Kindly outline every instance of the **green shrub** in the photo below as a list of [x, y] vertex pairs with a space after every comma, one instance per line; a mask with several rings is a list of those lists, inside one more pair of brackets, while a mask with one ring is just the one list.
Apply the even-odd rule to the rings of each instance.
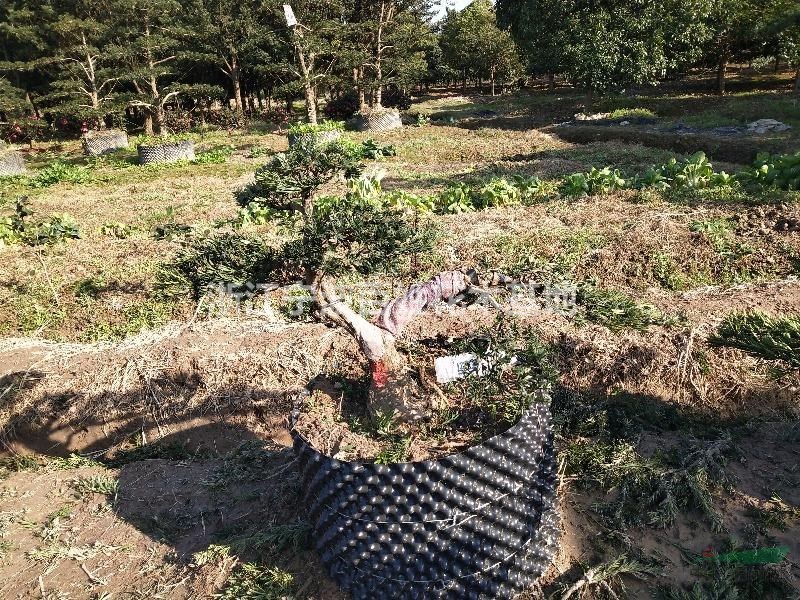
[[16, 201], [13, 216], [0, 218], [0, 246], [22, 243], [33, 246], [57, 243], [63, 241], [80, 237], [79, 230], [73, 218], [65, 214], [54, 214], [48, 220], [32, 223], [28, 219], [33, 213], [28, 207], [28, 200], [25, 196]]
[[638, 108], [620, 108], [612, 111], [609, 116], [610, 119], [622, 119], [629, 118], [627, 119], [646, 118], [655, 118], [658, 116], [652, 110], [640, 107]]
[[770, 360], [781, 360], [796, 368], [800, 368], [800, 316], [796, 315], [779, 318], [769, 316], [760, 312], [734, 313], [726, 317], [720, 325], [716, 334], [708, 339], [712, 346], [723, 346], [741, 349], [755, 356]]
[[216, 236], [192, 240], [183, 247], [172, 261], [161, 265], [157, 273], [156, 288], [163, 296], [172, 297], [190, 295], [197, 300], [212, 287], [221, 284], [230, 284], [234, 286], [243, 286], [248, 283], [264, 283], [273, 271], [276, 263], [275, 251], [257, 237], [238, 234], [227, 233]]
[[218, 146], [206, 151], [199, 153], [192, 162], [192, 164], [221, 164], [227, 162], [233, 152], [234, 148], [232, 145], [224, 145], [222, 146]]
[[626, 187], [627, 181], [621, 177], [619, 170], [611, 170], [610, 166], [599, 170], [593, 167], [588, 173], [577, 173], [567, 177], [561, 187], [561, 191], [565, 196], [576, 197], [607, 194]]
[[663, 322], [663, 317], [656, 308], [650, 305], [639, 304], [625, 294], [616, 290], [599, 288], [587, 285], [579, 289], [577, 302], [584, 307], [586, 318], [590, 321], [604, 326], [613, 331], [618, 331], [626, 327], [641, 330], [646, 329], [649, 325]]
[[80, 184], [90, 181], [92, 178], [90, 171], [85, 167], [80, 166], [65, 162], [61, 160], [57, 160], [38, 172], [35, 176], [30, 179], [29, 183], [32, 187], [37, 188], [48, 187], [61, 182], [66, 182]]
[[779, 155], [773, 156], [767, 153], [759, 153], [752, 170], [744, 173], [744, 178], [749, 179], [761, 185], [787, 190], [800, 190], [800, 151], [793, 154]]
[[487, 181], [477, 188], [471, 191], [471, 197], [473, 206], [478, 209], [482, 209], [505, 206], [519, 203], [520, 199], [520, 192], [518, 188], [507, 180], [503, 178], [496, 177]]
[[306, 220], [300, 237], [286, 244], [283, 250], [283, 259], [286, 264], [298, 265], [304, 273], [325, 273], [328, 277], [354, 272], [364, 275], [376, 273], [395, 273], [400, 271], [406, 258], [411, 254], [424, 252], [432, 248], [436, 235], [436, 230], [430, 222], [417, 223], [415, 219], [410, 219], [405, 211], [371, 200], [359, 200], [357, 196], [349, 195], [342, 198], [325, 198], [323, 202], [318, 202], [311, 217]]
[[461, 181], [450, 185], [439, 196], [436, 204], [437, 212], [448, 214], [456, 214], [475, 211], [475, 207], [473, 203], [470, 187]]
[[289, 127], [287, 132], [290, 137], [329, 131], [344, 131], [344, 123], [339, 121], [324, 120], [316, 125], [302, 122], [293, 124]]
[[129, 142], [130, 147], [135, 149], [138, 145], [147, 146], [156, 146], [166, 144], [174, 144], [192, 140], [193, 136], [186, 134], [160, 134], [156, 135], [142, 135], [131, 138]]
[[322, 145], [315, 144], [311, 141], [302, 140], [286, 151], [275, 155], [264, 165], [255, 171], [255, 183], [236, 194], [239, 204], [244, 207], [253, 202], [276, 209], [302, 211], [304, 205], [318, 188], [342, 174], [349, 178], [359, 175], [363, 169], [360, 153], [356, 152], [351, 144], [338, 142]]

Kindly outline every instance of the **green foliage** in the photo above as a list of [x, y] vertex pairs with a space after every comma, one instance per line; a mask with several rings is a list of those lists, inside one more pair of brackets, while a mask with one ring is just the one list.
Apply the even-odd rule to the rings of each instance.
[[161, 265], [157, 273], [156, 288], [160, 293], [168, 297], [183, 296], [189, 294], [197, 300], [215, 285], [226, 284], [242, 286], [248, 283], [264, 283], [272, 272], [275, 265], [276, 255], [274, 250], [266, 245], [260, 237], [228, 233], [219, 235], [190, 240], [178, 253], [172, 261]]
[[374, 460], [375, 464], [389, 465], [407, 461], [408, 457], [411, 440], [410, 436], [399, 436], [394, 437], [390, 444], [377, 454]]
[[800, 190], [800, 151], [793, 154], [778, 155], [773, 156], [767, 153], [760, 153], [757, 157], [752, 170], [746, 173], [745, 178], [767, 187], [774, 187], [785, 190]]
[[430, 222], [418, 223], [407, 215], [405, 210], [391, 207], [379, 201], [359, 199], [356, 195], [351, 194], [342, 198], [326, 198], [323, 203], [317, 203], [312, 216], [306, 220], [299, 238], [284, 246], [283, 255], [287, 263], [301, 266], [304, 272], [322, 273], [334, 276], [354, 271], [363, 275], [379, 272], [396, 273], [410, 254], [425, 252], [431, 248], [437, 232]]
[[71, 482], [72, 487], [81, 499], [90, 494], [102, 494], [110, 496], [116, 496], [118, 489], [118, 480], [112, 476], [106, 475], [93, 475], [85, 477], [81, 477]]
[[638, 303], [627, 295], [617, 290], [599, 288], [585, 284], [579, 289], [577, 301], [584, 308], [586, 318], [590, 321], [606, 327], [613, 331], [619, 331], [626, 327], [639, 330], [645, 330], [650, 324], [664, 323], [664, 318], [655, 307]]
[[372, 138], [367, 138], [361, 145], [361, 157], [365, 159], [376, 160], [382, 157], [389, 157], [396, 156], [396, 148], [392, 145], [381, 144]]
[[781, 360], [796, 368], [800, 368], [800, 316], [772, 317], [760, 312], [750, 313], [733, 313], [727, 316], [720, 325], [716, 334], [709, 338], [709, 344], [716, 346], [723, 346], [741, 349], [755, 356], [770, 360]]
[[283, 210], [303, 211], [303, 203], [310, 198], [317, 189], [341, 173], [350, 178], [359, 175], [363, 169], [361, 161], [360, 148], [338, 141], [323, 145], [318, 145], [308, 140], [301, 140], [287, 151], [274, 155], [268, 163], [258, 169], [255, 174], [255, 183], [239, 193], [237, 199], [241, 206], [246, 206], [252, 202]]
[[57, 160], [38, 172], [36, 175], [29, 180], [29, 185], [35, 188], [41, 188], [51, 186], [61, 182], [65, 182], [79, 184], [86, 183], [92, 179], [91, 173], [87, 168], [69, 163], [61, 160]]
[[728, 485], [732, 480], [725, 469], [728, 458], [734, 451], [731, 439], [725, 436], [710, 442], [697, 442], [670, 456], [658, 455], [648, 459], [641, 456], [630, 443], [619, 441], [580, 440], [571, 444], [564, 450], [568, 474], [590, 474], [583, 483], [590, 486], [596, 485], [606, 490], [615, 490], [615, 496], [611, 501], [595, 506], [596, 510], [614, 526], [624, 528], [645, 525], [661, 528], [670, 526], [681, 512], [696, 509], [707, 519], [715, 531], [722, 530], [722, 520], [714, 505], [712, 490], [716, 485]]
[[466, 184], [462, 182], [458, 182], [447, 187], [439, 196], [437, 200], [437, 211], [446, 214], [457, 214], [474, 211], [475, 207], [473, 203], [470, 187]]
[[477, 425], [486, 427], [489, 433], [495, 433], [516, 423], [526, 409], [534, 403], [543, 400], [542, 392], [551, 391], [558, 375], [550, 348], [537, 337], [532, 330], [524, 327], [517, 321], [501, 316], [492, 327], [486, 328], [458, 346], [458, 351], [472, 353], [477, 357], [473, 368], [480, 376], [468, 376], [452, 384], [460, 397], [469, 398], [470, 403], [482, 411], [484, 416], [475, 418]]
[[0, 246], [22, 243], [32, 246], [54, 244], [70, 239], [75, 239], [81, 237], [76, 223], [68, 214], [53, 214], [49, 219], [32, 223], [29, 218], [34, 214], [28, 206], [28, 199], [24, 196], [15, 202], [13, 215], [6, 217], [0, 217]]
[[476, 189], [472, 190], [472, 197], [473, 205], [478, 209], [483, 209], [518, 204], [520, 200], [520, 191], [514, 184], [503, 178], [499, 178], [495, 177], [487, 181], [481, 186]]
[[333, 131], [344, 132], [344, 123], [339, 121], [327, 120], [323, 120], [317, 124], [305, 123], [302, 122], [293, 124], [289, 127], [287, 132], [290, 137], [323, 132]]
[[192, 164], [221, 164], [227, 162], [233, 152], [234, 148], [232, 145], [222, 145], [197, 154], [196, 158], [192, 162]]
[[568, 176], [563, 183], [560, 190], [563, 194], [569, 197], [577, 197], [608, 194], [620, 189], [626, 188], [627, 181], [621, 177], [619, 170], [612, 170], [609, 166], [599, 170], [593, 167], [588, 173], [578, 173]]
[[235, 570], [226, 583], [223, 590], [213, 597], [219, 600], [280, 600], [293, 597], [296, 586], [295, 580], [293, 575], [276, 567], [262, 567], [252, 563], [244, 563]]
[[609, 115], [609, 119], [617, 120], [620, 119], [630, 119], [645, 118], [649, 119], [656, 118], [657, 115], [650, 109], [640, 107], [638, 108], [618, 108], [612, 111]]

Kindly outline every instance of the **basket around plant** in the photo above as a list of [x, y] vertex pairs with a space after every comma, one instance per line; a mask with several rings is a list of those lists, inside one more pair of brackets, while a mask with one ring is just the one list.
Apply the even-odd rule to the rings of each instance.
[[118, 130], [105, 130], [101, 131], [88, 131], [82, 138], [84, 153], [88, 155], [102, 155], [128, 146], [128, 137], [125, 131]]
[[552, 563], [559, 531], [556, 492], [557, 478], [550, 413], [546, 404], [537, 403], [525, 412], [519, 422], [506, 431], [460, 453], [439, 459], [386, 465], [336, 460], [319, 452], [294, 429], [292, 433], [302, 479], [302, 492], [311, 522], [316, 549], [333, 578], [357, 600], [383, 597], [401, 599], [434, 598], [510, 598], [530, 587]]
[[194, 142], [187, 140], [176, 142], [166, 142], [162, 144], [148, 145], [138, 145], [137, 148], [140, 164], [168, 163], [184, 160], [190, 161], [195, 159]]
[[335, 141], [340, 139], [342, 135], [340, 131], [336, 130], [331, 130], [327, 131], [322, 131], [299, 134], [289, 134], [288, 139], [290, 147], [302, 142], [311, 143], [319, 145]]
[[392, 108], [377, 108], [379, 109], [367, 110], [361, 112], [356, 115], [356, 120], [357, 126], [360, 131], [368, 131], [375, 132], [386, 131], [399, 128], [403, 126], [399, 110]]
[[12, 147], [0, 147], [0, 176], [11, 176], [24, 174], [26, 170], [23, 155], [17, 150]]

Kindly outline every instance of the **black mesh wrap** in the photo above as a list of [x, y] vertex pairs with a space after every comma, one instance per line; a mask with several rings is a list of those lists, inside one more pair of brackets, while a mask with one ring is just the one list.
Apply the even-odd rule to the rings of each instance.
[[386, 465], [341, 461], [319, 453], [296, 431], [292, 431], [295, 452], [298, 458], [305, 504], [309, 511], [315, 547], [334, 580], [357, 599], [436, 599], [510, 598], [530, 587], [549, 566], [556, 548], [558, 525], [556, 501], [556, 469], [549, 408], [544, 404], [534, 404], [511, 429], [461, 453], [434, 460]]
[[194, 144], [190, 139], [177, 142], [154, 145], [137, 145], [140, 164], [146, 164], [170, 162], [175, 162], [183, 160], [190, 161], [195, 159]]

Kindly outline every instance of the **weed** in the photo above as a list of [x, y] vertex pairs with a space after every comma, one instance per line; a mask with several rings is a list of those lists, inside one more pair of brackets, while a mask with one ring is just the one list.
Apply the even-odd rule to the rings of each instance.
[[245, 563], [233, 572], [222, 591], [214, 596], [219, 600], [280, 600], [293, 597], [296, 585], [293, 575], [276, 567], [262, 567], [252, 563]]
[[117, 497], [119, 482], [114, 476], [102, 475], [93, 475], [76, 479], [71, 482], [72, 487], [80, 498], [84, 498], [90, 494], [102, 494], [108, 496]]
[[649, 325], [654, 324], [664, 323], [664, 317], [656, 308], [650, 305], [636, 303], [633, 299], [620, 291], [585, 285], [579, 288], [578, 297], [578, 304], [583, 306], [586, 318], [590, 321], [604, 326], [613, 331], [619, 331], [626, 327], [638, 330], [645, 330]]
[[43, 562], [54, 563], [61, 560], [70, 559], [81, 562], [91, 559], [101, 554], [107, 556], [128, 549], [122, 546], [115, 546], [107, 545], [98, 541], [91, 545], [81, 546], [70, 546], [63, 544], [56, 544], [43, 548], [32, 550], [26, 553], [26, 557], [37, 562]]
[[506, 317], [500, 316], [492, 327], [478, 332], [474, 337], [457, 344], [456, 351], [474, 354], [476, 358], [469, 374], [480, 373], [480, 377], [468, 376], [453, 384], [460, 397], [469, 398], [471, 403], [484, 414], [473, 416], [473, 425], [493, 433], [516, 423], [527, 408], [543, 398], [542, 392], [550, 390], [557, 376], [550, 349], [529, 329]]
[[776, 494], [773, 494], [769, 500], [751, 510], [751, 515], [755, 517], [757, 523], [763, 530], [770, 529], [778, 529], [782, 531], [786, 531], [792, 523], [800, 522], [800, 507], [792, 506], [787, 503]]
[[654, 279], [663, 287], [672, 291], [678, 291], [687, 288], [687, 281], [674, 258], [662, 252], [656, 252], [651, 256], [652, 271]]
[[36, 188], [48, 187], [61, 182], [66, 182], [78, 184], [86, 183], [92, 179], [91, 173], [87, 168], [57, 160], [52, 163], [40, 171], [28, 181], [30, 186]]
[[755, 356], [770, 360], [781, 360], [795, 368], [800, 368], [800, 316], [772, 317], [758, 311], [750, 313], [733, 313], [727, 316], [720, 325], [716, 334], [709, 338], [709, 343], [714, 346], [723, 346], [741, 349]]
[[308, 549], [311, 545], [311, 525], [303, 520], [297, 522], [272, 526], [252, 535], [234, 537], [224, 540], [224, 545], [237, 554], [253, 553], [262, 556], [275, 556], [285, 551], [290, 550], [296, 552]]
[[612, 598], [619, 598], [620, 594], [625, 595], [625, 588], [621, 576], [632, 576], [643, 581], [652, 575], [660, 575], [662, 570], [661, 566], [655, 563], [633, 559], [624, 554], [614, 559], [592, 567], [584, 566], [583, 576], [562, 594], [560, 600], [568, 600], [574, 596], [578, 598], [586, 597], [587, 593], [594, 597], [601, 597], [596, 594], [607, 595]]
[[641, 118], [649, 119], [656, 118], [657, 115], [651, 110], [647, 108], [637, 107], [639, 108], [619, 108], [614, 110], [610, 113], [609, 118], [614, 120], [623, 119], [643, 119]]
[[392, 441], [382, 450], [375, 456], [374, 460], [375, 464], [387, 465], [404, 462], [408, 460], [411, 438], [410, 436], [393, 436]]
[[[616, 498], [594, 508], [614, 526], [625, 528], [641, 525], [663, 528], [672, 524], [680, 513], [692, 509], [698, 510], [708, 521], [716, 532], [722, 529], [721, 517], [713, 505], [712, 487], [719, 485], [728, 485], [732, 479], [725, 472], [727, 457], [735, 451], [730, 437], [725, 435], [713, 441], [692, 443], [680, 456], [657, 455], [652, 458], [644, 458], [627, 442], [578, 441], [571, 444], [564, 450], [568, 473], [583, 474], [585, 485], [597, 485], [606, 490], [616, 489]], [[591, 474], [591, 479], [586, 478], [586, 474]]]
[[690, 590], [674, 587], [659, 586], [655, 597], [661, 600], [782, 600], [795, 597], [796, 589], [770, 565], [743, 566], [720, 564], [710, 560], [701, 571], [703, 580], [694, 584]]
[[233, 145], [222, 145], [203, 152], [198, 153], [195, 159], [190, 162], [193, 164], [221, 164], [227, 162], [234, 150]]

